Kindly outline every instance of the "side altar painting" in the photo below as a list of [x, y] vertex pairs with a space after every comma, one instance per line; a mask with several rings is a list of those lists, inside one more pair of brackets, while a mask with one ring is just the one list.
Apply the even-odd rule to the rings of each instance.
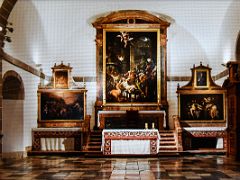
[[226, 90], [220, 86], [216, 85], [213, 81], [211, 75], [211, 69], [207, 66], [203, 66], [201, 62], [199, 66], [195, 67], [195, 64], [192, 70], [192, 77], [189, 83], [182, 87], [177, 88], [178, 97], [178, 101], [179, 117], [181, 121], [197, 123], [217, 123], [226, 122], [226, 108], [225, 106], [226, 102], [225, 98]]
[[69, 91], [55, 90], [40, 90], [39, 92], [38, 90], [39, 106], [39, 120], [42, 121], [46, 121], [67, 120], [84, 120], [85, 113], [85, 106], [84, 108], [85, 100], [85, 93], [84, 91], [74, 90]]
[[64, 65], [62, 62], [59, 66], [55, 64], [53, 68], [52, 66], [53, 76], [52, 81], [46, 85], [40, 85], [38, 91], [38, 123], [40, 127], [76, 127], [81, 126], [81, 123], [85, 120], [86, 116], [86, 94], [87, 90], [85, 88], [85, 83], [81, 86], [76, 85], [71, 76], [71, 72], [72, 68], [70, 65]]
[[104, 99], [106, 103], [139, 103], [137, 102], [146, 103], [157, 103], [157, 101], [160, 96], [160, 87], [159, 57], [159, 40], [159, 30], [155, 29], [143, 30], [129, 29], [115, 30], [104, 30], [104, 48], [105, 46], [103, 59], [104, 63], [103, 65], [104, 71]]
[[181, 107], [180, 111], [181, 119], [188, 120], [196, 121], [199, 120], [223, 120], [224, 118], [224, 95], [222, 94], [181, 94], [180, 97], [180, 107]]

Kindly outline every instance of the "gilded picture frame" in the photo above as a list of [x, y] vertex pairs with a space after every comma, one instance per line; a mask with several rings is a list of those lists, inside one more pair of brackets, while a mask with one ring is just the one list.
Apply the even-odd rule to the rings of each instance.
[[54, 88], [59, 89], [68, 89], [69, 87], [69, 83], [68, 70], [58, 70], [54, 72]]
[[205, 88], [209, 87], [209, 70], [207, 69], [196, 69], [195, 72], [195, 87], [198, 88]]
[[84, 120], [86, 115], [86, 90], [81, 89], [77, 90], [72, 90], [66, 89], [62, 90], [58, 89], [39, 89], [37, 93], [38, 93], [38, 122], [41, 123], [63, 123], [80, 122]]
[[179, 102], [179, 116], [181, 121], [196, 122], [210, 123], [217, 122], [215, 123], [221, 122], [225, 122], [226, 116], [225, 108], [226, 104], [225, 99], [225, 93], [219, 90], [219, 93], [216, 89], [216, 92], [212, 93], [211, 92], [201, 93], [193, 93], [195, 92], [183, 93], [179, 94], [178, 100]]
[[103, 32], [103, 104], [113, 105], [116, 104], [159, 104], [161, 95], [160, 81], [161, 77], [160, 64], [160, 29], [137, 29], [125, 28], [123, 29], [104, 29]]

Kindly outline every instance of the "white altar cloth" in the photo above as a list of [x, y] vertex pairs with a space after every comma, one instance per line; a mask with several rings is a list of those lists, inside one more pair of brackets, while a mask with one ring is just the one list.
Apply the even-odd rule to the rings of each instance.
[[102, 133], [102, 150], [105, 155], [116, 154], [157, 154], [159, 151], [159, 145], [160, 137], [159, 133], [157, 129], [146, 129], [148, 130], [142, 129], [104, 129]]
[[[40, 140], [40, 150], [43, 151], [58, 151], [73, 150], [74, 148], [74, 138], [72, 137], [68, 138], [64, 137], [53, 137], [49, 136], [51, 137], [41, 137]], [[65, 132], [69, 131], [74, 132], [82, 131], [82, 128], [32, 128], [32, 132]]]

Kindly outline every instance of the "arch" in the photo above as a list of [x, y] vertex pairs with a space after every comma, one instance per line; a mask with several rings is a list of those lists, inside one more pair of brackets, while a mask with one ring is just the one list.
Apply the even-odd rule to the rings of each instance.
[[16, 72], [12, 70], [10, 70], [5, 73], [3, 77], [2, 90], [3, 99], [2, 100], [2, 130], [4, 137], [3, 135], [2, 144], [2, 157], [7, 158], [23, 157], [24, 147], [23, 148], [24, 136], [24, 87], [22, 79], [20, 75]]
[[4, 74], [3, 81], [2, 91], [3, 99], [11, 99], [20, 100], [24, 100], [24, 87], [22, 79], [19, 74], [14, 71], [10, 70], [11, 71], [8, 71]]

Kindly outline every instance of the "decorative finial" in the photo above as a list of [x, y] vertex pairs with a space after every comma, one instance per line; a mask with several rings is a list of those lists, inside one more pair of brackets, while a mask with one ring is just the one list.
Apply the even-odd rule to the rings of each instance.
[[202, 61], [200, 61], [200, 66], [202, 66]]
[[61, 65], [63, 65], [63, 61], [61, 61]]

